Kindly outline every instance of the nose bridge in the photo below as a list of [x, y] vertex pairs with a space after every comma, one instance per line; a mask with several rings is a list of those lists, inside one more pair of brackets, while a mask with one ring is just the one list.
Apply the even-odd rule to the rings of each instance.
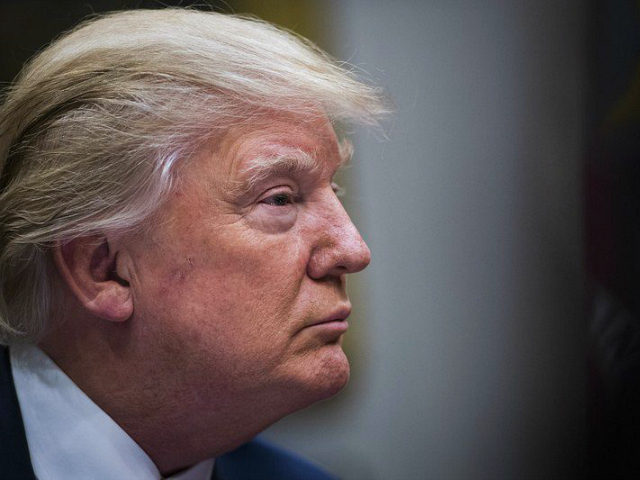
[[355, 243], [364, 244], [364, 241], [355, 225], [352, 221], [348, 213], [343, 205], [337, 197], [333, 194], [332, 205], [327, 215], [328, 229], [334, 238], [334, 241], [344, 243]]

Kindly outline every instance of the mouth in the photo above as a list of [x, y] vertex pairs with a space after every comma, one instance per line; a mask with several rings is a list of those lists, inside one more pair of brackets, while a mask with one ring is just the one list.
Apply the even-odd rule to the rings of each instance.
[[351, 312], [351, 307], [349, 305], [338, 308], [331, 313], [317, 320], [311, 322], [304, 328], [307, 329], [321, 331], [326, 334], [335, 335], [340, 335], [348, 330], [348, 324], [347, 319]]
[[310, 327], [311, 326], [321, 325], [329, 323], [338, 322], [346, 322], [346, 320], [349, 316], [351, 312], [351, 306], [344, 306], [337, 309], [330, 314], [323, 318], [317, 321], [311, 323]]

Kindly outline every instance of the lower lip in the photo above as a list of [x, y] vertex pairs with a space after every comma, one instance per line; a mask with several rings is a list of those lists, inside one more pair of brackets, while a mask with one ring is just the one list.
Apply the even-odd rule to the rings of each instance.
[[340, 321], [332, 321], [315, 324], [308, 327], [308, 328], [325, 333], [338, 334], [342, 334], [346, 332], [348, 328], [348, 323], [345, 319]]

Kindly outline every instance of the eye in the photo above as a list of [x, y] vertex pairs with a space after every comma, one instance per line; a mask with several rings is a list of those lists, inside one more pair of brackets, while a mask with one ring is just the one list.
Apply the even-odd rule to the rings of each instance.
[[303, 198], [298, 190], [295, 186], [287, 185], [280, 185], [265, 191], [255, 200], [251, 204], [251, 208], [247, 210], [246, 220], [254, 227], [268, 233], [282, 233], [288, 230], [294, 226], [301, 210], [300, 206], [303, 202]]
[[271, 206], [280, 207], [284, 207], [295, 203], [295, 199], [291, 193], [281, 192], [276, 194], [269, 196], [265, 198], [260, 202]]

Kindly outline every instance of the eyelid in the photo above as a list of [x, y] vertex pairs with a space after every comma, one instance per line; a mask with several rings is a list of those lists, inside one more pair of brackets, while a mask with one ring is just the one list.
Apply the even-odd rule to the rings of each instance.
[[270, 188], [262, 193], [257, 199], [257, 203], [266, 203], [265, 200], [270, 199], [276, 196], [281, 195], [285, 195], [289, 197], [292, 203], [296, 201], [298, 194], [296, 190], [289, 185], [283, 184]]

